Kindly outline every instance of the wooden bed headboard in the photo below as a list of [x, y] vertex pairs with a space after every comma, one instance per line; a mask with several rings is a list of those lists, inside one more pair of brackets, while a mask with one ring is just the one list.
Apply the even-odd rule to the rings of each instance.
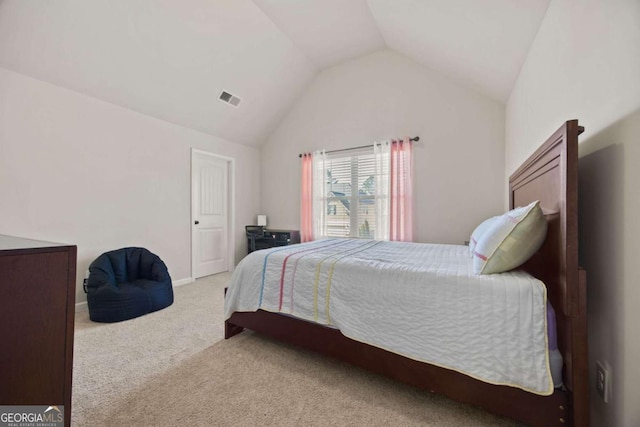
[[548, 293], [548, 298], [556, 312], [558, 336], [558, 344], [565, 361], [564, 378], [565, 385], [575, 393], [587, 393], [588, 375], [586, 336], [586, 284], [585, 275], [578, 265], [578, 136], [585, 129], [578, 125], [577, 119], [566, 122], [511, 175], [509, 182], [510, 208], [526, 205], [538, 199], [548, 222], [548, 231], [546, 239], [542, 247], [522, 268], [545, 283]]
[[578, 281], [577, 176], [578, 147], [577, 139], [583, 128], [578, 126], [577, 119], [565, 123], [512, 174], [509, 181], [510, 209], [539, 200], [548, 223], [548, 234], [543, 246], [524, 267], [529, 272], [540, 279], [547, 285], [549, 298], [555, 309], [569, 316], [577, 310], [578, 297], [572, 291], [572, 284]]

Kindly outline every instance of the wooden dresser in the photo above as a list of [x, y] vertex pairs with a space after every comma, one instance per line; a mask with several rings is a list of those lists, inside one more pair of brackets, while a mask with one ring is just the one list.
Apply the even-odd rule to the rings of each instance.
[[0, 235], [0, 405], [64, 405], [65, 425], [70, 426], [75, 300], [76, 246], [71, 246]]

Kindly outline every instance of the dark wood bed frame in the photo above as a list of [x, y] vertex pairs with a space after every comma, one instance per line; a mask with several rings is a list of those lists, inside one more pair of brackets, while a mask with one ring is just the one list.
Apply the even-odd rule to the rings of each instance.
[[578, 136], [583, 130], [575, 119], [566, 122], [533, 153], [511, 176], [509, 182], [510, 207], [523, 206], [539, 199], [548, 222], [548, 233], [543, 247], [522, 267], [547, 285], [549, 299], [556, 311], [559, 348], [564, 358], [563, 387], [549, 396], [542, 396], [526, 392], [516, 388], [485, 383], [454, 371], [415, 361], [381, 349], [349, 339], [337, 330], [292, 317], [260, 310], [256, 312], [235, 312], [225, 323], [225, 338], [230, 338], [246, 328], [269, 336], [361, 367], [399, 381], [467, 403], [479, 406], [491, 412], [535, 426], [574, 426], [589, 426], [586, 297], [586, 279], [584, 271], [578, 267], [578, 199]]

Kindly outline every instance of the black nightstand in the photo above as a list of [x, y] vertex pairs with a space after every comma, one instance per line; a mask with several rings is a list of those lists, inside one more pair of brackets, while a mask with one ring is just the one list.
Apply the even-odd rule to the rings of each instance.
[[[291, 244], [300, 243], [300, 232], [296, 230], [265, 229], [263, 233], [255, 237], [255, 250], [270, 248], [280, 246], [286, 246]], [[251, 239], [248, 237], [248, 253], [252, 253], [251, 246]]]

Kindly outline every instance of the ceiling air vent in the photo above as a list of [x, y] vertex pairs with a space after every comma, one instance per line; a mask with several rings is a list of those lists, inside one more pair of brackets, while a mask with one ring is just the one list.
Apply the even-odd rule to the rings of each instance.
[[235, 107], [238, 107], [241, 101], [242, 100], [238, 97], [224, 90], [223, 90], [219, 96], [219, 100], [223, 102], [227, 103]]

